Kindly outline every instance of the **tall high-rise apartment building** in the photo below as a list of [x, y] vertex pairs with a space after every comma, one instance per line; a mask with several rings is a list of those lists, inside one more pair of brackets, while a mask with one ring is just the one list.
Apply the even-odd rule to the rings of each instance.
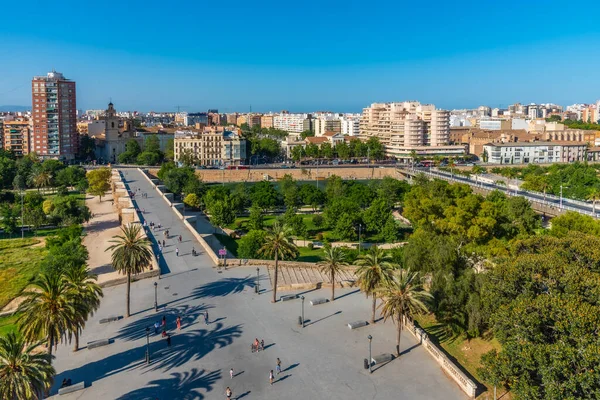
[[433, 105], [423, 105], [416, 101], [407, 101], [399, 103], [375, 103], [363, 110], [360, 123], [360, 138], [367, 139], [372, 136], [378, 137], [385, 147], [387, 156], [405, 159], [414, 151], [422, 155], [457, 155], [464, 152], [464, 147], [456, 148], [448, 146], [450, 130], [450, 116], [449, 111], [436, 109]]
[[273, 125], [275, 129], [279, 129], [287, 132], [291, 135], [298, 136], [305, 130], [312, 130], [313, 126], [312, 123], [311, 114], [291, 114], [286, 112], [282, 112], [282, 113], [274, 115], [273, 121]]
[[72, 159], [76, 156], [79, 146], [79, 135], [77, 129], [76, 87], [75, 81], [66, 79], [61, 73], [53, 71], [44, 76], [40, 76], [32, 78], [32, 115], [33, 125], [31, 134], [30, 151], [35, 151], [40, 158]]

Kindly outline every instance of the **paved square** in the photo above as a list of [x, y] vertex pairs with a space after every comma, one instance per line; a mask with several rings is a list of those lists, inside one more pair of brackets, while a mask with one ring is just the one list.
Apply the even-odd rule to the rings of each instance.
[[[331, 295], [328, 288], [303, 293], [306, 328], [297, 325], [303, 302], [299, 299], [271, 304], [271, 289], [266, 268], [260, 267], [260, 295], [255, 293], [256, 267], [240, 267], [219, 272], [183, 225], [137, 171], [129, 170], [126, 177], [132, 187], [139, 187], [149, 195], [147, 199], [138, 198], [139, 207], [147, 210], [144, 217], [168, 228], [172, 236], [182, 235], [182, 244], [169, 238], [164, 254], [163, 269], [166, 273], [157, 282], [159, 312], [154, 311], [154, 280], [146, 279], [132, 284], [132, 317], [101, 325], [98, 320], [114, 315], [123, 315], [125, 308], [125, 285], [106, 288], [100, 309], [90, 320], [81, 338], [82, 346], [91, 341], [109, 338], [114, 341], [107, 346], [71, 352], [71, 345], [59, 345], [54, 363], [58, 373], [51, 393], [55, 395], [64, 377], [74, 382], [86, 381], [86, 390], [58, 397], [64, 399], [224, 399], [227, 386], [233, 390], [233, 399], [443, 399], [466, 399], [464, 395], [409, 333], [402, 334], [401, 358], [374, 368], [373, 375], [363, 368], [363, 359], [368, 357], [368, 334], [373, 336], [373, 355], [393, 352], [395, 347], [395, 326], [382, 322], [352, 330], [348, 329], [348, 322], [369, 319], [370, 301], [354, 288], [336, 290], [337, 301], [315, 306], [310, 306], [310, 300]], [[152, 326], [164, 316], [167, 320], [167, 327], [171, 337], [171, 347]], [[282, 360], [282, 374], [276, 375], [273, 387], [269, 383], [269, 370], [276, 371], [276, 358]], [[255, 338], [265, 341], [265, 352], [251, 353], [251, 344]], [[150, 327], [150, 364], [145, 363], [146, 327]], [[181, 315], [182, 329], [178, 332], [174, 321]], [[192, 246], [201, 253], [196, 258], [191, 255]], [[204, 323], [203, 312], [209, 313], [209, 325]], [[175, 246], [179, 246], [180, 256], [175, 255]], [[230, 368], [234, 369], [234, 379], [229, 376]], [[154, 233], [162, 240], [162, 231]]]

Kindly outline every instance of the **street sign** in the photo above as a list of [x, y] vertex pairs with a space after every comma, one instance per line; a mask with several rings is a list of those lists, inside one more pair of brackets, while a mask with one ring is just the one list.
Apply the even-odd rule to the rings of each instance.
[[226, 249], [220, 249], [219, 252], [219, 256], [225, 256], [227, 253]]

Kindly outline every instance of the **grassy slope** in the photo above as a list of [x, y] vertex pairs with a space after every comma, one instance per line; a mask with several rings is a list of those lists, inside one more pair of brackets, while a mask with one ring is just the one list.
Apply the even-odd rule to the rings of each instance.
[[17, 297], [26, 286], [36, 275], [39, 271], [41, 261], [48, 251], [42, 246], [35, 247], [34, 245], [41, 242], [37, 239], [5, 239], [0, 241], [0, 309], [10, 302], [13, 298]]

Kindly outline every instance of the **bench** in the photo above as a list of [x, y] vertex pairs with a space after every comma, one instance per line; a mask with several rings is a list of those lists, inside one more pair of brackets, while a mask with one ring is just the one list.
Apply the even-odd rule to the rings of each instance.
[[329, 301], [325, 298], [318, 298], [311, 300], [310, 303], [313, 306], [323, 304], [328, 302]]
[[348, 328], [352, 330], [355, 329], [368, 325], [367, 321], [361, 320], [359, 321], [357, 321], [351, 322], [347, 324]]
[[99, 322], [101, 324], [117, 321], [122, 318], [120, 317], [122, 316], [109, 316], [109, 317], [101, 319]]
[[77, 391], [82, 390], [85, 388], [85, 382], [82, 381], [82, 382], [61, 388], [58, 391], [58, 395], [62, 395]]
[[101, 340], [97, 340], [90, 342], [87, 343], [87, 347], [88, 349], [92, 349], [103, 346], [109, 345], [111, 342], [111, 340], [109, 339], [99, 339]]
[[280, 300], [284, 302], [286, 301], [293, 300], [298, 298], [298, 295], [294, 294], [289, 294], [291, 295], [284, 295], [280, 297]]
[[388, 353], [383, 353], [385, 354], [382, 354], [372, 357], [372, 361], [373, 365], [382, 364], [393, 360], [394, 356], [393, 355]]

